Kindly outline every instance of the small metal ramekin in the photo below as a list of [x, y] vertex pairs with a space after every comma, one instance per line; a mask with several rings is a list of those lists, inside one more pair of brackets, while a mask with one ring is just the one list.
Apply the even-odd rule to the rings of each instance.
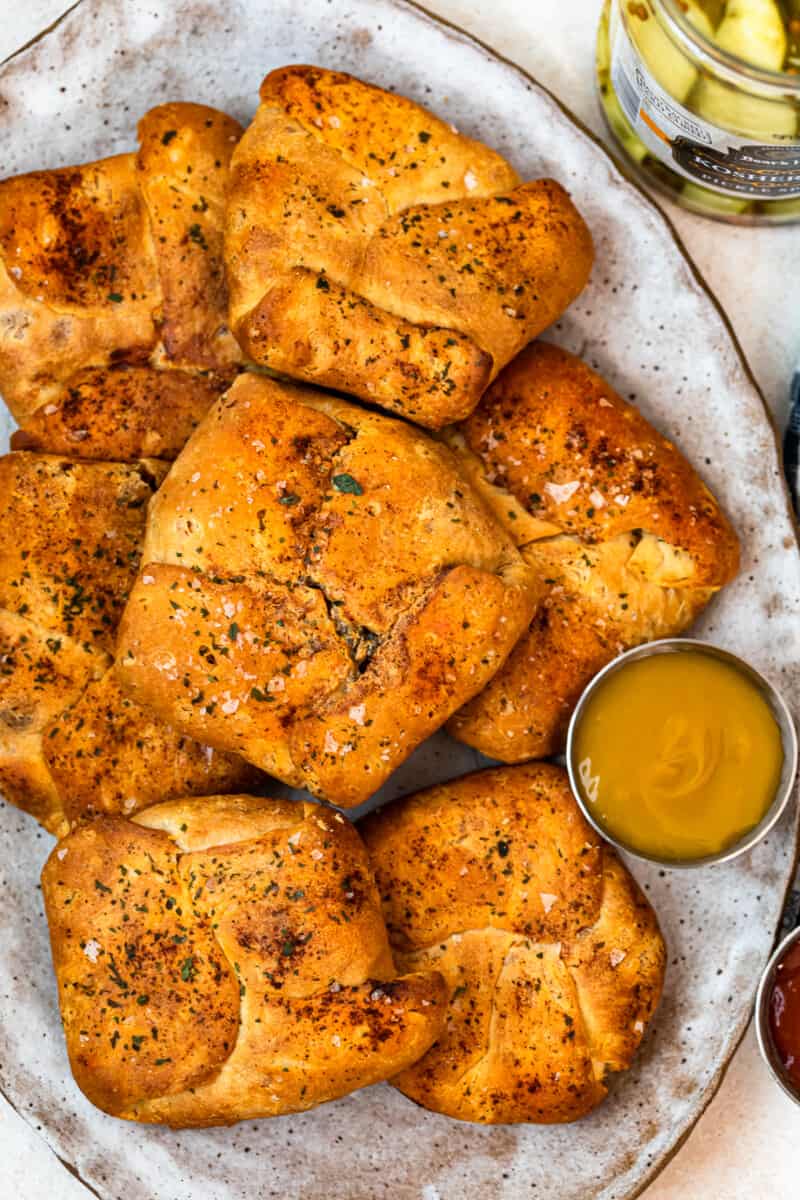
[[[636, 858], [657, 864], [667, 869], [691, 869], [729, 861], [748, 851], [770, 831], [780, 818], [791, 796], [798, 765], [798, 742], [794, 724], [786, 703], [774, 687], [758, 672], [738, 656], [707, 643], [688, 638], [671, 638], [650, 642], [621, 654], [598, 673], [585, 688], [572, 715], [568, 731], [566, 751], [566, 764], [573, 793], [585, 818], [606, 841]], [[579, 781], [577, 763], [572, 763], [576, 729], [589, 701], [598, 687], [612, 674], [624, 668], [627, 664], [656, 654], [688, 652], [703, 653], [731, 664], [748, 676], [766, 700], [780, 729], [784, 759], [781, 775], [773, 801], [761, 821], [736, 843], [715, 854], [696, 859], [661, 858], [646, 854], [616, 838], [597, 819], [590, 805], [586, 802]]]
[[755, 1004], [755, 1030], [760, 1053], [775, 1081], [781, 1088], [796, 1104], [800, 1105], [800, 1089], [791, 1083], [782, 1067], [774, 1045], [770, 1028], [769, 1009], [777, 968], [788, 951], [800, 938], [800, 925], [781, 941], [764, 969], [759, 984]]

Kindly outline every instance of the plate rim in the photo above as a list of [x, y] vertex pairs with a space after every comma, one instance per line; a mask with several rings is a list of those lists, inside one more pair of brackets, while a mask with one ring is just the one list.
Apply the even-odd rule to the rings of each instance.
[[[800, 524], [795, 514], [783, 467], [782, 437], [775, 417], [758, 382], [729, 315], [712, 287], [702, 274], [671, 217], [646, 189], [626, 162], [557, 95], [528, 70], [483, 39], [449, 18], [435, 12], [418, 0], [385, 0], [392, 8], [407, 11], [440, 28], [450, 40], [463, 42], [478, 49], [542, 93], [603, 157], [612, 175], [616, 173], [636, 194], [675, 245], [696, 286], [713, 308], [748, 384], [757, 397], [771, 434], [779, 467], [779, 486], [795, 549], [800, 555]], [[747, 1011], [734, 1027], [730, 1047], [701, 1094], [698, 1106], [683, 1131], [633, 1187], [619, 1196], [617, 1200], [638, 1200], [658, 1178], [681, 1150], [717, 1095], [748, 1030], [752, 1017], [752, 999]], [[60, 1155], [9, 1096], [0, 1081], [0, 1096], [35, 1135], [64, 1170], [91, 1196], [105, 1200], [72, 1163]], [[7, 66], [58, 31], [61, 25], [92, 0], [74, 0], [53, 21], [0, 61], [0, 77]], [[781, 904], [782, 914], [800, 864], [800, 780], [799, 776], [793, 790], [793, 816], [791, 865]], [[782, 918], [779, 914], [772, 937], [772, 948], [780, 934]], [[757, 984], [753, 983], [753, 1000]]]

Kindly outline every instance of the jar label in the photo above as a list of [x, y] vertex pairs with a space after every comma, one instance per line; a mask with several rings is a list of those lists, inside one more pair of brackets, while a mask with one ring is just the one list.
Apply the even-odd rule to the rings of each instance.
[[762, 144], [743, 138], [710, 123], [687, 109], [666, 92], [647, 69], [625, 30], [619, 26], [612, 50], [611, 83], [625, 115], [636, 134], [654, 156], [685, 178], [719, 192], [750, 199], [772, 200], [800, 196], [800, 143], [795, 139]]

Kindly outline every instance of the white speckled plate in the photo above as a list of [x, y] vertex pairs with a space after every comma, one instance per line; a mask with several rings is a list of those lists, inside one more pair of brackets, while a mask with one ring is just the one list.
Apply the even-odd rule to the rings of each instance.
[[[406, 92], [505, 153], [526, 178], [549, 173], [567, 184], [594, 231], [598, 254], [592, 285], [549, 336], [588, 358], [690, 455], [721, 498], [744, 539], [742, 576], [709, 611], [698, 632], [750, 658], [796, 703], [800, 686], [800, 563], [771, 427], [765, 409], [721, 314], [687, 262], [664, 219], [548, 94], [509, 63], [412, 6], [387, 0], [83, 0], [61, 24], [0, 72], [0, 138], [3, 174], [79, 161], [132, 147], [136, 119], [148, 107], [169, 98], [206, 101], [247, 119], [265, 71], [289, 61], [322, 62]], [[509, 1200], [524, 1196], [552, 1200], [631, 1200], [674, 1152], [710, 1098], [745, 1027], [757, 977], [771, 945], [795, 857], [796, 817], [793, 811], [756, 851], [728, 867], [684, 874], [634, 868], [659, 911], [670, 950], [666, 994], [660, 1013], [633, 1070], [617, 1081], [606, 1105], [573, 1127], [474, 1127], [426, 1113], [384, 1084], [303, 1116], [183, 1134], [123, 1124], [93, 1110], [68, 1075], [36, 879], [50, 841], [30, 820], [4, 805], [0, 810], [0, 1082], [7, 1096], [93, 1194], [108, 1200], [241, 1200], [245, 1197], [324, 1200]], [[441, 735], [423, 748], [390, 785], [392, 794], [468, 770], [477, 759]]]

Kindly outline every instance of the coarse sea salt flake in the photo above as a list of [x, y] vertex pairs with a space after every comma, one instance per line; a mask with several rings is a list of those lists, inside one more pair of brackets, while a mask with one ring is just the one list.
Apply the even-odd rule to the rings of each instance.
[[540, 898], [546, 915], [548, 914], [558, 899], [557, 895], [549, 893], [540, 893]]
[[609, 953], [609, 960], [612, 968], [616, 968], [626, 957], [626, 951], [615, 949]]
[[562, 484], [557, 484], [549, 482], [545, 484], [544, 489], [558, 504], [565, 503], [573, 496], [580, 486], [580, 481], [577, 480]]
[[351, 706], [348, 714], [351, 720], [360, 726], [364, 725], [366, 709], [365, 704], [362, 704]]
[[87, 942], [84, 947], [84, 954], [92, 963], [96, 963], [101, 947], [97, 941], [92, 939]]

